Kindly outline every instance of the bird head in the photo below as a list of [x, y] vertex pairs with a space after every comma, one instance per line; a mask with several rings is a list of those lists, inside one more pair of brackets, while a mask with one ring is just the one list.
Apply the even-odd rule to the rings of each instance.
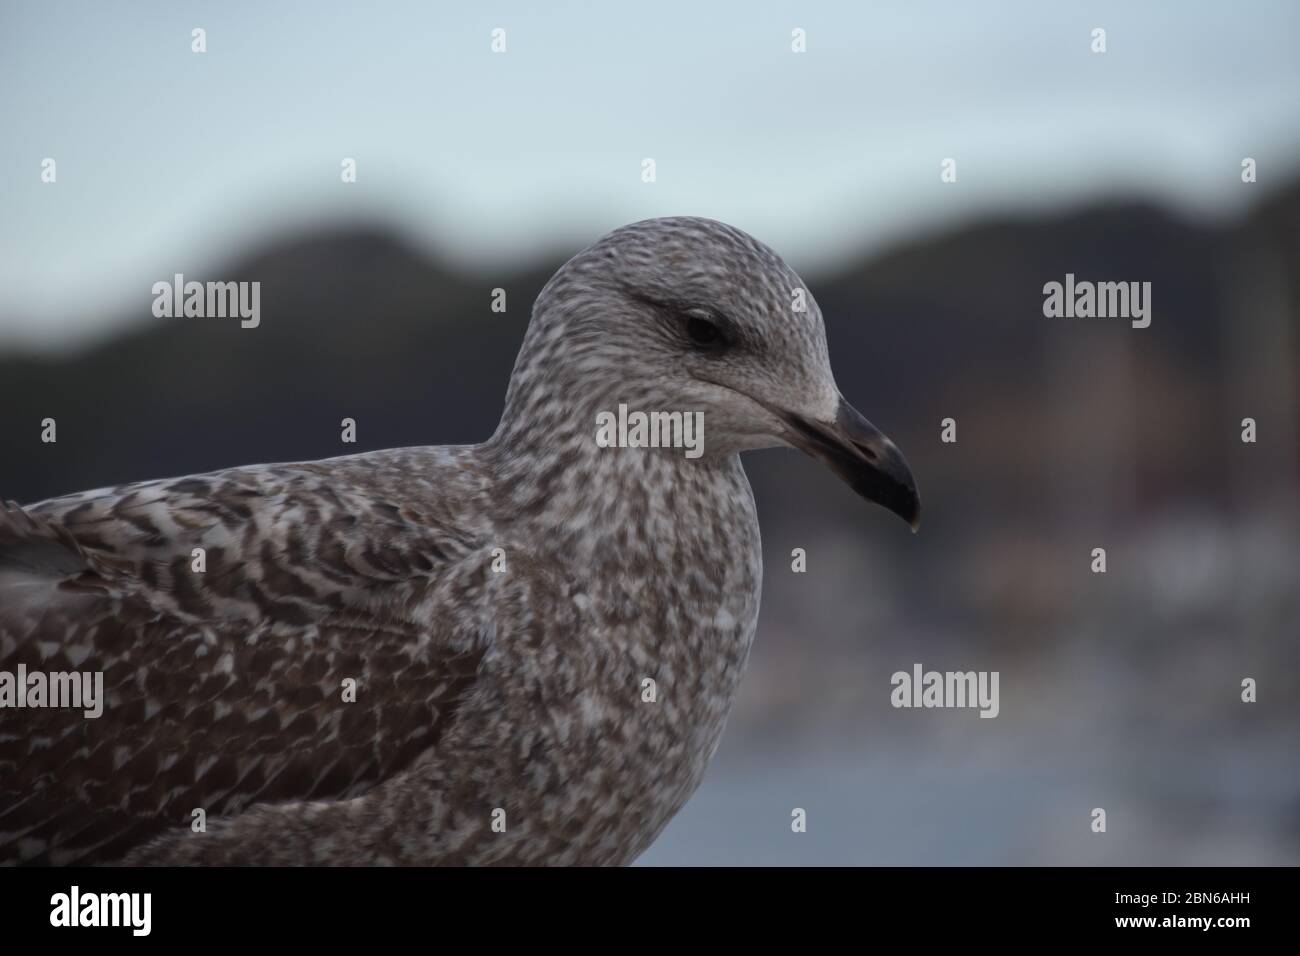
[[891, 510], [915, 529], [919, 520], [919, 498], [911, 472], [898, 447], [843, 398], [831, 372], [822, 315], [814, 297], [794, 271], [772, 250], [736, 228], [706, 218], [676, 217], [641, 221], [615, 230], [573, 258], [557, 272], [540, 296], [506, 404], [528, 400], [533, 421], [558, 407], [582, 406], [583, 414], [619, 403], [637, 411], [702, 412], [705, 456], [723, 456], [746, 450], [783, 446], [799, 448], [828, 466], [860, 495]]

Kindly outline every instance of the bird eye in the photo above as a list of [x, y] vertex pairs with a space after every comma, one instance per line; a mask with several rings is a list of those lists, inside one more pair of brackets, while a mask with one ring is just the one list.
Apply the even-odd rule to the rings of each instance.
[[722, 332], [714, 322], [701, 317], [692, 315], [687, 318], [686, 331], [694, 345], [704, 348], [716, 348], [724, 344]]

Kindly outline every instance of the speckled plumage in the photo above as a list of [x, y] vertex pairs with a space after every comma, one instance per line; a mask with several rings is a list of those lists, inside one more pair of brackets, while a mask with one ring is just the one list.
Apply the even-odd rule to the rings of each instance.
[[[694, 791], [717, 744], [744, 669], [758, 615], [761, 563], [755, 504], [736, 452], [793, 441], [787, 413], [819, 429], [835, 419], [838, 403], [818, 308], [790, 309], [798, 278], [773, 252], [734, 228], [704, 219], [646, 221], [617, 230], [564, 265], [538, 298], [496, 434], [481, 446], [398, 449], [307, 463], [253, 466], [73, 495], [0, 512], [0, 669], [103, 670], [107, 702], [96, 721], [68, 709], [0, 710], [0, 859], [21, 862], [351, 864], [620, 864], [642, 852]], [[599, 448], [594, 440], [596, 412], [630, 408], [704, 411], [705, 455], [688, 460], [679, 449]], [[726, 333], [726, 349], [696, 348], [683, 325], [701, 315]], [[206, 571], [191, 570], [193, 548], [206, 549]], [[191, 830], [192, 810], [206, 812], [206, 833]], [[343, 702], [346, 678], [357, 683], [356, 702]], [[644, 700], [644, 679], [655, 681], [655, 701]]]

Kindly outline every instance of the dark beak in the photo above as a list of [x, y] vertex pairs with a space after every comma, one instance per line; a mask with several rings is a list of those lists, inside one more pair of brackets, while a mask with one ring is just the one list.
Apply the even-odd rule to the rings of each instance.
[[835, 421], [830, 423], [819, 422], [788, 413], [777, 412], [790, 428], [789, 439], [792, 444], [826, 464], [859, 495], [883, 506], [906, 521], [914, 532], [919, 528], [920, 502], [915, 482], [907, 462], [894, 443], [868, 421], [841, 396]]

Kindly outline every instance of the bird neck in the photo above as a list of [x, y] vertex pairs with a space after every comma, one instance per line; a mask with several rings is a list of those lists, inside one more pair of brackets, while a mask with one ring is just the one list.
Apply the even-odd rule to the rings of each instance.
[[[492, 438], [479, 448], [496, 478], [496, 497], [504, 517], [532, 525], [532, 531], [557, 535], [594, 534], [596, 524], [607, 528], [632, 527], [672, 518], [672, 512], [708, 509], [715, 499], [748, 498], [748, 485], [737, 455], [693, 455], [689, 446], [697, 437], [684, 417], [678, 430], [682, 443], [652, 446], [649, 421], [633, 418], [638, 409], [635, 396], [607, 409], [601, 400], [538, 401], [516, 416], [506, 413]], [[655, 424], [660, 438], [673, 435], [674, 427], [660, 419]]]

